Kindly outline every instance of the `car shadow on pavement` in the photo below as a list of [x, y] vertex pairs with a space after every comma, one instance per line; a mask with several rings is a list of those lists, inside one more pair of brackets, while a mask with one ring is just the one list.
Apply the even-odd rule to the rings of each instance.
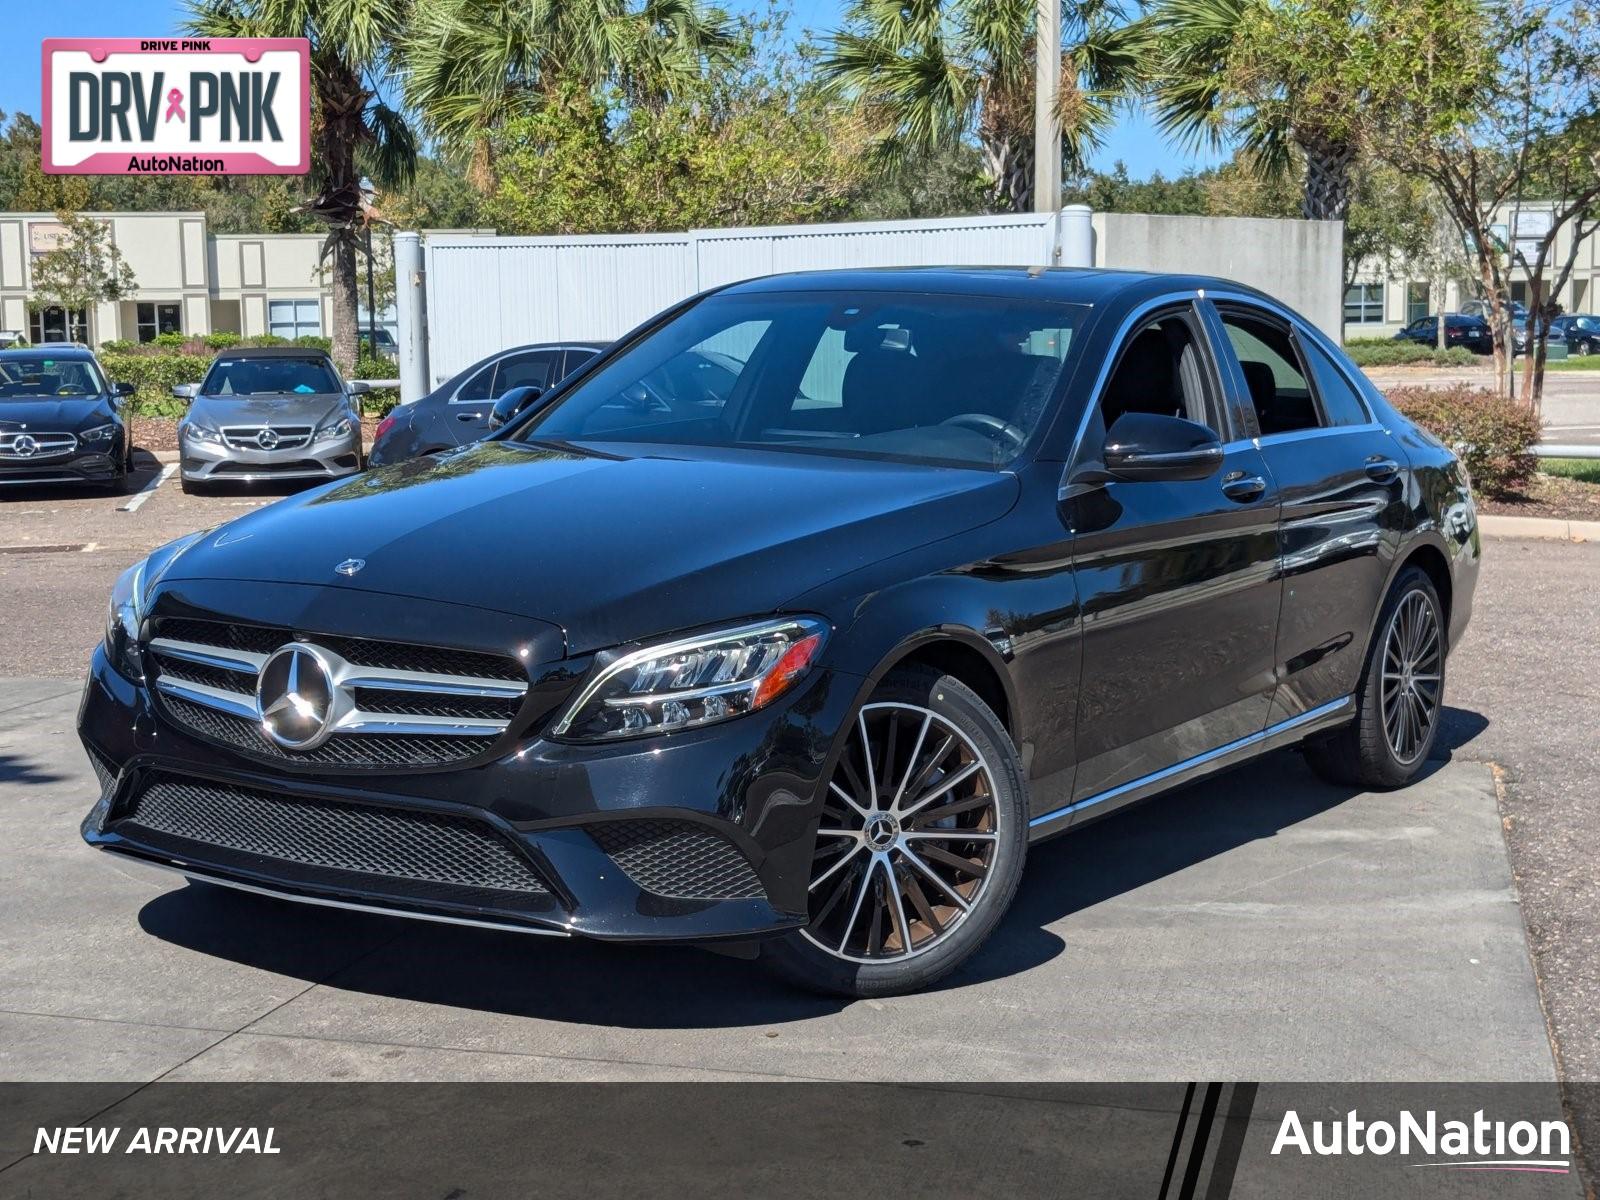
[[55, 783], [64, 780], [67, 776], [27, 758], [15, 754], [0, 752], [0, 784], [12, 784], [31, 785]]
[[[196, 952], [351, 992], [540, 1019], [631, 1028], [709, 1028], [751, 1026], [809, 1019], [839, 1011], [850, 1001], [798, 992], [748, 960], [688, 948], [567, 941], [307, 906], [195, 883], [166, 893], [144, 905], [138, 920], [148, 934]], [[1074, 914], [1280, 831], [1351, 800], [1359, 791], [1323, 782], [1291, 749], [1106, 817], [1033, 850], [1014, 906], [979, 954], [937, 986], [948, 989], [1016, 975], [1046, 964], [1068, 947], [1053, 927]], [[1479, 715], [1452, 709], [1454, 729], [1471, 737], [1488, 723]], [[1449, 756], [1449, 741], [1423, 772], [1435, 772]]]

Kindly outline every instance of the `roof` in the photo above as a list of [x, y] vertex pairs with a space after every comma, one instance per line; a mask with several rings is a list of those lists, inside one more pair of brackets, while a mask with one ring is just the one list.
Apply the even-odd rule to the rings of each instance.
[[1064, 303], [1101, 304], [1116, 299], [1137, 299], [1142, 295], [1177, 290], [1215, 288], [1261, 295], [1257, 289], [1216, 276], [1083, 268], [999, 266], [930, 266], [825, 270], [769, 276], [733, 284], [725, 290], [730, 293], [824, 290], [920, 291], [962, 295], [1038, 298]]
[[93, 359], [94, 355], [87, 347], [75, 344], [43, 343], [39, 345], [24, 347], [11, 347], [0, 349], [0, 360], [37, 356], [42, 353], [61, 359]]
[[242, 358], [300, 358], [315, 357], [331, 359], [331, 354], [327, 351], [314, 347], [287, 346], [249, 347], [237, 346], [218, 351], [217, 357]]

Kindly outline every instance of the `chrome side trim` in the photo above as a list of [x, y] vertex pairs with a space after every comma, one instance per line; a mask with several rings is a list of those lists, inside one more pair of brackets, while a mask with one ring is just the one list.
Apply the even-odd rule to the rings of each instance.
[[297, 903], [363, 912], [386, 916], [563, 938], [572, 936], [572, 931], [476, 918], [458, 917], [299, 894], [246, 883], [205, 872], [199, 869], [161, 861], [108, 846], [101, 846], [105, 851], [152, 868], [177, 874], [194, 881], [222, 886], [249, 893]]
[[1227, 765], [1226, 760], [1250, 750], [1259, 753], [1315, 729], [1339, 723], [1354, 707], [1354, 696], [1346, 696], [1265, 728], [1261, 732], [1244, 737], [1144, 776], [1030, 819], [1030, 831], [1044, 826], [1059, 827], [1061, 822], [1083, 810], [1114, 800], [1131, 800], [1163, 790]]

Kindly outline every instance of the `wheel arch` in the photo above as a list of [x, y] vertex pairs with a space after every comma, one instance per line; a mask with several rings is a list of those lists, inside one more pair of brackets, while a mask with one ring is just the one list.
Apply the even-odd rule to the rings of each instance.
[[1015, 686], [1003, 658], [993, 644], [974, 629], [955, 626], [938, 626], [921, 631], [902, 640], [887, 653], [868, 677], [861, 699], [869, 695], [888, 673], [898, 668], [921, 665], [958, 679], [990, 707], [1014, 741], [1018, 740], [1018, 706]]

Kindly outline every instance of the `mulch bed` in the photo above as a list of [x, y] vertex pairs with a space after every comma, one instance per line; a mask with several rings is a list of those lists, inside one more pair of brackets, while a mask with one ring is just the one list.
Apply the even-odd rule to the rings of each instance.
[[1540, 474], [1534, 477], [1521, 496], [1495, 499], [1479, 499], [1478, 507], [1481, 512], [1499, 515], [1577, 520], [1600, 520], [1600, 485], [1567, 478]]

